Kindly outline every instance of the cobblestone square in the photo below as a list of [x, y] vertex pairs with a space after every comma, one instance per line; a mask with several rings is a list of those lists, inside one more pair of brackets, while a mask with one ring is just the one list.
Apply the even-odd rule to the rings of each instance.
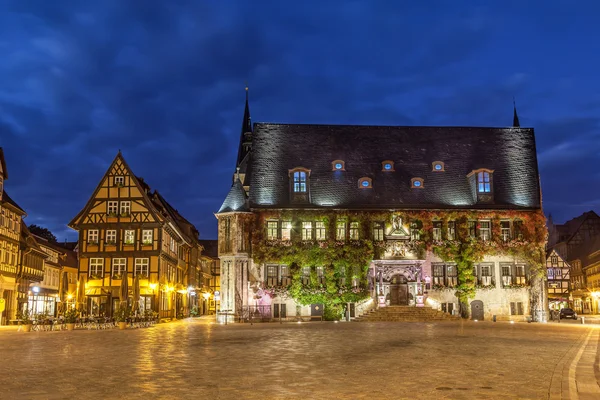
[[544, 324], [476, 322], [400, 323], [336, 323], [326, 322], [216, 325], [201, 319], [164, 324], [145, 329], [95, 331], [91, 330], [25, 333], [5, 329], [0, 332], [0, 398], [47, 399], [156, 398], [263, 399], [361, 399], [427, 399], [570, 398], [593, 399], [598, 386], [598, 328], [572, 324]]

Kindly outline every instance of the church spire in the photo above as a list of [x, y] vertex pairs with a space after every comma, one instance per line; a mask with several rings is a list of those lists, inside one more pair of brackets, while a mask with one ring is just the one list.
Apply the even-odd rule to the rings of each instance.
[[513, 111], [514, 109], [513, 118], [513, 127], [520, 127], [520, 124], [516, 108], [516, 105], [514, 97], [513, 98]]
[[245, 168], [241, 165], [249, 152], [251, 147], [252, 131], [252, 126], [250, 112], [249, 108], [248, 89], [248, 85], [245, 88], [246, 93], [245, 106], [242, 124], [239, 147], [237, 160], [236, 164], [236, 168], [240, 168], [243, 174]]

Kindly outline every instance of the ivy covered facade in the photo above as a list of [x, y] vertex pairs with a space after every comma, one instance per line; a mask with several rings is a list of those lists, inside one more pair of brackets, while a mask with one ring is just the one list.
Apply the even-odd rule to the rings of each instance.
[[357, 316], [370, 309], [390, 306], [427, 307], [473, 319], [522, 319], [545, 320], [547, 303], [543, 277], [546, 236], [545, 219], [542, 212], [533, 130], [518, 127], [503, 128], [374, 127], [364, 126], [251, 124], [247, 98], [233, 185], [217, 215], [219, 223], [219, 256], [221, 260], [221, 310], [232, 318], [291, 319], [299, 318], [334, 319]]

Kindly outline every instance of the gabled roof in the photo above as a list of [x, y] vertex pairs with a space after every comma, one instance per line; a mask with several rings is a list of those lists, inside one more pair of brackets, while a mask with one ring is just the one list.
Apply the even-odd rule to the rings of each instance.
[[[559, 239], [558, 242], [569, 242], [573, 237], [579, 230], [584, 223], [589, 219], [599, 219], [600, 217], [592, 210], [585, 212], [578, 216], [567, 221], [563, 224], [555, 224], [554, 226], [558, 234]], [[560, 238], [567, 236], [569, 237], [565, 240], [560, 240]]]
[[142, 178], [138, 178], [133, 172], [125, 160], [120, 150], [117, 155], [104, 174], [93, 193], [84, 207], [73, 219], [68, 225], [71, 228], [77, 230], [76, 227], [81, 217], [87, 214], [91, 209], [93, 205], [92, 201], [100, 190], [104, 181], [106, 179], [117, 162], [120, 161], [127, 170], [132, 180], [142, 195], [150, 213], [158, 220], [159, 219], [149, 197], [149, 191], [150, 187], [144, 182]]
[[2, 201], [3, 203], [8, 204], [13, 207], [16, 211], [22, 213], [23, 216], [26, 216], [26, 212], [11, 198], [5, 190], [3, 190]]
[[6, 180], [8, 179], [8, 175], [6, 165], [5, 159], [2, 146], [1, 148], [0, 146], [0, 165], [3, 179]]
[[200, 245], [203, 247], [203, 251], [201, 253], [202, 256], [206, 256], [214, 259], [218, 258], [218, 240], [199, 240]]
[[600, 262], [600, 236], [596, 236], [590, 240], [583, 243], [572, 250], [569, 257], [572, 260], [581, 260], [582, 269], [594, 263]]
[[241, 182], [238, 177], [238, 179], [236, 179], [218, 212], [218, 213], [235, 212], [245, 212], [250, 211], [248, 207], [247, 197], [245, 191]]
[[28, 228], [24, 221], [21, 218], [21, 243], [27, 248], [37, 252], [44, 258], [48, 258], [50, 256], [43, 251], [36, 239], [36, 236], [31, 233]]
[[[256, 123], [254, 127], [252, 151], [252, 173], [249, 196], [250, 207], [311, 208], [325, 206], [343, 208], [404, 208], [541, 209], [539, 180], [534, 131], [530, 128], [426, 127], [372, 126], [348, 125], [312, 125]], [[493, 169], [494, 204], [477, 204], [473, 185], [467, 179], [468, 174], [479, 168]], [[289, 170], [302, 166], [310, 170], [309, 181], [310, 204], [301, 205], [290, 202]], [[358, 188], [358, 180], [362, 177], [371, 178], [373, 188], [369, 189]], [[332, 161], [339, 159], [345, 161], [345, 171], [332, 171]], [[392, 160], [395, 164], [393, 172], [382, 172], [383, 160]], [[411, 178], [424, 178], [423, 188], [411, 189]], [[433, 161], [444, 161], [444, 172], [432, 172]]]

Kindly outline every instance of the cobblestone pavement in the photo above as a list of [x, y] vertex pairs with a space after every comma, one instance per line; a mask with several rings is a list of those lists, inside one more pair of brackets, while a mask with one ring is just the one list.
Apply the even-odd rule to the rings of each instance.
[[204, 320], [186, 320], [145, 329], [95, 331], [21, 332], [6, 329], [0, 330], [0, 399], [47, 399], [152, 398], [263, 399], [486, 399], [523, 398], [532, 399], [565, 398], [598, 399], [598, 345], [600, 329], [584, 325], [475, 322], [467, 321], [431, 323], [332, 323], [326, 322], [275, 324], [235, 324], [226, 326], [208, 323]]

